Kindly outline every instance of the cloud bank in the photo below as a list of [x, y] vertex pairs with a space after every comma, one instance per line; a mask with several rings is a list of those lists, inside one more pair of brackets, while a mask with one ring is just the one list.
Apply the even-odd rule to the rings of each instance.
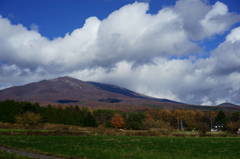
[[6, 18], [0, 17], [0, 88], [26, 83], [43, 79], [56, 77], [64, 75], [71, 75], [83, 80], [92, 80], [115, 84], [132, 89], [141, 93], [162, 98], [167, 98], [193, 104], [218, 104], [222, 102], [229, 102], [240, 103], [240, 50], [240, 27], [233, 28], [227, 36], [225, 40], [216, 48], [210, 52], [209, 57], [205, 58], [198, 58], [204, 52], [199, 43], [227, 32], [232, 26], [240, 21], [240, 16], [229, 11], [227, 6], [221, 2], [217, 2], [213, 5], [209, 5], [205, 1], [197, 0], [178, 0], [175, 5], [164, 8], [160, 10], [155, 14], [148, 14], [149, 7], [148, 3], [143, 3], [137, 2], [125, 6], [113, 12], [103, 20], [100, 20], [96, 17], [89, 17], [81, 28], [76, 29], [62, 37], [51, 40], [41, 35], [35, 27], [30, 30], [20, 24], [14, 25]]

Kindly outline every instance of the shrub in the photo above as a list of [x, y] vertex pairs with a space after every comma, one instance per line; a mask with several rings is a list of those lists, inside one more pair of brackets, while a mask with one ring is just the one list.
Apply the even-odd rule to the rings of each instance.
[[144, 128], [147, 129], [156, 128], [171, 129], [170, 123], [160, 120], [144, 120], [143, 123]]
[[26, 112], [26, 113], [19, 115], [16, 116], [16, 121], [17, 123], [22, 125], [26, 127], [30, 127], [35, 126], [39, 124], [41, 120], [41, 116], [39, 114], [31, 112]]
[[145, 118], [144, 114], [140, 112], [134, 112], [126, 114], [126, 127], [127, 129], [136, 130], [142, 130], [144, 129], [143, 124], [143, 122]]
[[240, 129], [240, 122], [231, 122], [227, 123], [226, 127], [229, 132], [233, 133], [237, 133], [238, 129], [239, 127]]
[[201, 136], [205, 136], [207, 132], [209, 129], [208, 124], [207, 124], [203, 122], [199, 122], [197, 125], [197, 127], [196, 127], [199, 132], [200, 137]]

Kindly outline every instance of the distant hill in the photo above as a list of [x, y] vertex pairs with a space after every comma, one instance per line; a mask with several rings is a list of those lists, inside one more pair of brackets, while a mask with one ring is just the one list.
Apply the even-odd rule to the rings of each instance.
[[225, 106], [232, 107], [239, 106], [231, 103], [223, 103], [218, 105], [219, 106]]
[[223, 103], [221, 104], [220, 104], [216, 107], [225, 108], [230, 108], [235, 109], [233, 108], [238, 109], [240, 108], [240, 106], [238, 105], [237, 105], [230, 103]]
[[121, 109], [145, 109], [150, 107], [163, 108], [189, 108], [191, 109], [200, 107], [204, 109], [208, 107], [197, 106], [193, 106], [189, 105], [166, 99], [155, 98], [151, 97], [117, 86], [113, 85], [94, 82], [87, 82], [79, 80], [74, 78], [68, 77], [61, 77], [59, 78], [32, 83], [22, 86], [17, 86], [5, 89], [0, 91], [0, 100], [12, 99], [19, 101], [24, 101], [37, 102], [43, 105], [51, 104], [56, 105], [73, 105], [86, 106], [106, 108]]

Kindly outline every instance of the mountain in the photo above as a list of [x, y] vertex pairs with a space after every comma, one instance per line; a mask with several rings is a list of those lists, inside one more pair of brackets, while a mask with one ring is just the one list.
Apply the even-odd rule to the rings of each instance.
[[155, 98], [151, 97], [117, 86], [113, 85], [94, 82], [87, 82], [76, 79], [69, 77], [61, 77], [59, 78], [32, 83], [22, 86], [17, 86], [1, 90], [0, 91], [0, 101], [8, 99], [11, 99], [19, 101], [24, 101], [37, 102], [43, 105], [51, 104], [56, 105], [73, 105], [86, 106], [106, 108], [123, 109], [145, 109], [150, 107], [165, 108], [194, 108], [194, 106], [189, 105], [166, 99]]
[[224, 103], [217, 105], [217, 107], [224, 108], [228, 108], [235, 109], [233, 108], [238, 109], [240, 108], [240, 106], [230, 103]]
[[169, 105], [181, 105], [181, 103], [165, 99], [154, 98], [146, 96], [124, 88], [113, 85], [94, 82], [87, 82], [76, 79], [69, 77], [61, 77], [59, 78], [32, 83], [22, 86], [17, 86], [5, 89], [0, 91], [0, 100], [13, 99], [19, 101], [24, 101], [37, 102], [44, 105], [48, 104], [61, 105], [67, 104], [72, 105], [93, 106], [110, 107], [114, 106], [115, 107], [119, 106], [126, 107], [136, 107], [153, 106], [157, 105], [159, 106], [163, 106], [163, 103], [167, 103]]
[[230, 107], [237, 106], [237, 105], [230, 103], [224, 103], [217, 105], [220, 106], [226, 106]]

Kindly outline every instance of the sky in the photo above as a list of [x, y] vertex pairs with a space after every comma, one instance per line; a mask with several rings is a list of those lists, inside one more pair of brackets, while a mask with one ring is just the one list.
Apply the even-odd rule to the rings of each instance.
[[0, 89], [36, 81], [64, 76], [70, 76], [87, 81], [94, 81], [113, 84], [123, 87], [151, 96], [169, 99], [191, 104], [214, 105], [226, 102], [240, 104], [240, 0], [141, 0], [137, 1], [131, 0], [40, 0], [0, 0]]

